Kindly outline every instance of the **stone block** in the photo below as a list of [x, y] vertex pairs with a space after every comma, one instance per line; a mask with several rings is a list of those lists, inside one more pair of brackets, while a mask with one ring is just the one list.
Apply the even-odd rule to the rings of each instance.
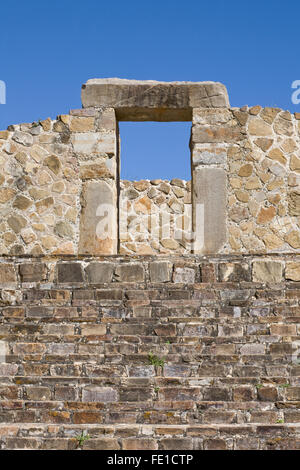
[[105, 181], [92, 181], [84, 183], [81, 197], [82, 203], [82, 208], [80, 220], [79, 254], [90, 254], [94, 255], [105, 254], [116, 254], [117, 250], [118, 237], [117, 220], [117, 191], [114, 183], [110, 184]]
[[199, 144], [195, 144], [192, 150], [192, 163], [194, 166], [201, 165], [205, 165], [218, 164], [223, 165], [226, 161], [226, 155], [227, 157], [226, 149], [213, 146], [209, 147], [210, 146], [200, 146]]
[[254, 282], [273, 283], [277, 283], [282, 281], [283, 268], [283, 264], [281, 262], [268, 260], [266, 261], [254, 261], [252, 267], [252, 278]]
[[47, 268], [45, 264], [43, 263], [24, 263], [19, 266], [19, 270], [22, 283], [23, 282], [39, 282], [45, 280], [47, 275]]
[[144, 280], [144, 268], [142, 264], [140, 263], [130, 263], [126, 264], [122, 264], [116, 267], [115, 274], [119, 282], [143, 282]]
[[118, 120], [131, 120], [141, 121], [145, 120], [164, 121], [187, 121], [192, 120], [192, 108], [207, 108], [211, 107], [216, 108], [225, 108], [229, 106], [228, 94], [225, 86], [220, 83], [214, 82], [167, 82], [130, 80], [115, 78], [109, 78], [105, 79], [96, 79], [88, 80], [86, 84], [82, 85], [82, 95], [81, 93], [83, 107], [98, 107], [115, 108]]
[[193, 284], [195, 281], [195, 269], [187, 267], [175, 267], [173, 275], [173, 282], [176, 283]]
[[296, 216], [296, 217], [300, 215], [300, 191], [291, 191], [288, 195], [288, 211], [290, 216]]
[[228, 282], [226, 281], [233, 282], [246, 281], [250, 281], [250, 271], [248, 263], [219, 263], [219, 281], [222, 282]]
[[118, 396], [117, 391], [110, 387], [86, 386], [88, 387], [83, 388], [82, 393], [82, 401], [85, 402], [104, 402], [106, 403], [111, 402], [115, 402], [118, 400]]
[[300, 262], [288, 262], [286, 263], [285, 274], [285, 278], [289, 280], [296, 281], [300, 281]]
[[68, 262], [70, 263], [58, 263], [57, 266], [57, 277], [58, 283], [72, 283], [83, 282], [84, 280], [83, 274], [82, 267], [80, 263], [72, 262]]
[[113, 273], [115, 268], [115, 264], [103, 262], [93, 262], [88, 265], [86, 269], [89, 283], [96, 284], [109, 283], [112, 281]]
[[192, 134], [191, 138], [192, 144], [196, 144], [217, 143], [233, 143], [238, 142], [245, 139], [245, 134], [241, 130], [239, 126], [230, 127], [216, 126], [205, 127], [196, 125], [192, 125]]
[[150, 278], [151, 282], [169, 282], [171, 279], [173, 264], [167, 261], [157, 261], [155, 262], [151, 262], [149, 265]]
[[223, 169], [217, 168], [198, 168], [193, 171], [193, 226], [194, 236], [196, 240], [194, 246], [194, 253], [217, 253], [222, 247], [226, 240], [226, 173]]
[[16, 282], [17, 280], [15, 269], [13, 264], [4, 263], [0, 263], [0, 284], [7, 284]]

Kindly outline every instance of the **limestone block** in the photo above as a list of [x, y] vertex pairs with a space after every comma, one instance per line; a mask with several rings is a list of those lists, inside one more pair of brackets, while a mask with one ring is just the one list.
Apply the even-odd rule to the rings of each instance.
[[293, 216], [299, 216], [300, 214], [300, 191], [293, 191], [288, 194], [288, 210], [290, 215]]
[[22, 282], [39, 282], [46, 279], [47, 273], [47, 269], [45, 263], [24, 263], [20, 265], [19, 269], [20, 275]]
[[202, 146], [198, 144], [195, 144], [192, 150], [192, 163], [195, 167], [200, 164], [202, 165], [219, 164], [224, 164], [226, 161], [226, 149], [213, 146]]
[[245, 135], [241, 130], [240, 126], [215, 126], [205, 127], [197, 125], [192, 125], [192, 143], [229, 143], [238, 142], [245, 139]]
[[173, 282], [176, 283], [193, 284], [195, 281], [195, 271], [193, 268], [185, 267], [176, 267], [174, 271], [173, 278]]
[[219, 263], [219, 278], [220, 282], [226, 282], [230, 281], [231, 282], [250, 281], [250, 271], [249, 267], [247, 263]]
[[115, 267], [115, 265], [111, 263], [101, 262], [94, 262], [92, 263], [91, 263], [87, 266], [86, 270], [88, 277], [89, 282], [93, 284], [107, 283], [111, 283], [113, 274]]
[[13, 135], [12, 139], [18, 143], [23, 145], [26, 146], [31, 146], [33, 143], [33, 136], [25, 132], [20, 131], [16, 131]]
[[275, 261], [253, 261], [252, 276], [254, 282], [273, 283], [282, 282], [283, 265], [281, 262]]
[[173, 267], [172, 263], [171, 263], [167, 261], [160, 261], [156, 262], [152, 262], [149, 264], [150, 278], [151, 282], [169, 282], [171, 279], [172, 267]]
[[232, 113], [226, 108], [218, 109], [193, 108], [193, 123], [196, 124], [207, 125], [207, 124], [211, 125], [222, 124], [228, 123], [232, 118]]
[[71, 120], [70, 127], [70, 131], [73, 132], [83, 132], [94, 131], [94, 121], [95, 121], [94, 117], [73, 117]]
[[117, 392], [113, 388], [109, 387], [88, 386], [83, 389], [82, 394], [82, 401], [85, 402], [115, 402], [118, 400], [118, 396]]
[[82, 103], [84, 108], [89, 107], [94, 107], [115, 108], [118, 120], [132, 120], [179, 121], [192, 120], [192, 108], [210, 107], [217, 108], [224, 108], [229, 107], [229, 102], [226, 88], [223, 84], [215, 82], [168, 82], [127, 80], [115, 78], [108, 78], [106, 79], [95, 79], [89, 80], [82, 87]]
[[72, 135], [72, 141], [75, 153], [85, 154], [89, 155], [93, 153], [97, 153], [116, 154], [116, 137], [114, 133], [106, 133], [94, 132], [96, 133], [88, 132], [84, 132], [80, 133], [76, 133]]
[[14, 265], [12, 264], [5, 263], [1, 263], [0, 266], [0, 284], [13, 283], [17, 281]]
[[83, 282], [84, 280], [83, 276], [82, 267], [80, 263], [72, 262], [68, 262], [70, 263], [58, 263], [57, 266], [57, 277], [58, 283], [66, 283]]
[[217, 253], [221, 248], [226, 240], [226, 173], [223, 169], [217, 168], [198, 168], [193, 171], [193, 229], [195, 238], [194, 253]]
[[130, 264], [125, 264], [117, 266], [115, 273], [116, 276], [118, 281], [123, 282], [143, 282], [144, 280], [144, 269], [142, 264], [138, 263], [128, 263]]
[[272, 135], [272, 127], [260, 118], [252, 118], [249, 123], [248, 126], [248, 130], [251, 135], [256, 135], [254, 136], [262, 137]]
[[91, 181], [84, 183], [81, 198], [82, 210], [81, 212], [80, 223], [79, 254], [89, 254], [93, 255], [102, 254], [116, 254], [117, 250], [118, 237], [117, 228], [117, 193], [114, 181], [110, 184], [105, 181]]
[[300, 281], [300, 262], [287, 262], [286, 265], [285, 274], [285, 278], [289, 280], [296, 281]]

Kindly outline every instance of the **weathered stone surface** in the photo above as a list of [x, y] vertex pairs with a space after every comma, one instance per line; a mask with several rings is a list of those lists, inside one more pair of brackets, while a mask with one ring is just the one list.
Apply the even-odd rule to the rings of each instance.
[[296, 249], [300, 248], [300, 232], [295, 230], [290, 231], [285, 237], [285, 241], [292, 247]]
[[104, 162], [97, 164], [97, 163], [81, 165], [80, 168], [80, 177], [84, 180], [95, 179], [99, 179], [114, 178], [114, 173], [111, 168], [108, 168], [105, 162]]
[[226, 150], [222, 148], [209, 148], [201, 147], [197, 144], [193, 146], [192, 155], [192, 161], [193, 165], [197, 165], [202, 164], [206, 165], [213, 164], [224, 164], [226, 160]]
[[239, 170], [238, 175], [242, 177], [247, 177], [251, 176], [251, 175], [253, 171], [253, 166], [250, 164], [244, 164]]
[[143, 282], [144, 280], [144, 269], [142, 264], [138, 263], [127, 263], [129, 264], [118, 265], [115, 271], [115, 274], [117, 278], [120, 282]]
[[32, 201], [28, 198], [24, 196], [20, 195], [21, 196], [17, 196], [14, 201], [13, 206], [14, 207], [21, 210], [25, 210], [29, 208], [32, 204]]
[[43, 161], [43, 164], [49, 168], [53, 173], [57, 175], [59, 173], [61, 166], [61, 165], [60, 161], [58, 157], [54, 155], [52, 155], [48, 157]]
[[225, 282], [229, 281], [233, 282], [246, 281], [250, 281], [250, 272], [249, 265], [245, 263], [220, 263], [219, 266], [219, 278], [220, 282]]
[[264, 121], [258, 118], [253, 118], [249, 121], [248, 128], [249, 134], [260, 137], [268, 136], [272, 135], [272, 130], [271, 126]]
[[150, 278], [151, 282], [168, 282], [171, 280], [172, 268], [173, 267], [172, 263], [171, 263], [167, 261], [155, 261], [157, 262], [152, 262], [149, 264]]
[[294, 281], [300, 281], [300, 263], [298, 262], [287, 262], [286, 265], [285, 274], [285, 278]]
[[69, 223], [64, 221], [61, 221], [57, 223], [54, 228], [54, 233], [62, 238], [73, 238], [74, 236], [73, 228], [72, 227]]
[[27, 223], [26, 219], [23, 217], [18, 215], [14, 215], [10, 217], [9, 217], [7, 221], [10, 227], [15, 233], [19, 233], [25, 226], [26, 228]]
[[80, 220], [80, 225], [79, 254], [115, 254], [117, 249], [118, 234], [117, 233], [117, 217], [116, 190], [115, 186], [111, 185], [104, 181], [94, 182], [84, 183], [81, 199], [82, 203], [82, 210]]
[[299, 216], [300, 214], [300, 191], [291, 191], [288, 195], [288, 206], [289, 214], [292, 216]]
[[22, 282], [39, 282], [45, 280], [47, 276], [47, 268], [45, 264], [46, 263], [22, 263], [19, 268], [20, 275]]
[[0, 284], [12, 283], [17, 282], [15, 269], [13, 264], [5, 263], [0, 263]]
[[273, 142], [273, 139], [263, 138], [259, 138], [254, 141], [254, 142], [256, 145], [264, 151], [267, 151], [271, 146]]
[[31, 146], [33, 143], [33, 139], [32, 135], [29, 134], [21, 131], [17, 131], [13, 134], [12, 139], [16, 142], [25, 146]]
[[0, 203], [3, 204], [7, 203], [10, 200], [14, 197], [16, 193], [14, 189], [10, 188], [4, 188], [0, 189]]
[[73, 132], [84, 132], [93, 131], [94, 129], [94, 124], [95, 120], [94, 117], [73, 117], [71, 120], [70, 127], [70, 131]]
[[195, 271], [193, 268], [185, 267], [175, 267], [173, 275], [173, 281], [176, 283], [182, 283], [187, 284], [196, 282], [195, 281]]
[[257, 222], [260, 224], [264, 224], [269, 222], [270, 221], [275, 217], [276, 213], [276, 208], [273, 206], [271, 206], [267, 208], [262, 208], [259, 213], [257, 218]]
[[95, 262], [89, 264], [86, 269], [87, 274], [89, 282], [93, 284], [108, 283], [112, 281], [113, 274], [115, 267], [116, 266], [112, 263], [100, 262]]
[[193, 125], [192, 130], [192, 142], [201, 144], [210, 143], [229, 143], [238, 142], [244, 139], [245, 137], [239, 126], [231, 127], [224, 127], [218, 126], [205, 127], [201, 126]]
[[196, 240], [194, 248], [195, 253], [217, 253], [226, 241], [226, 174], [224, 170], [217, 168], [202, 168], [200, 169], [195, 169], [193, 173], [193, 230], [195, 234]]
[[57, 265], [57, 278], [59, 283], [70, 283], [83, 282], [84, 280], [83, 276], [82, 267], [80, 263], [72, 262], [68, 262], [70, 263], [61, 263]]
[[273, 283], [282, 282], [283, 267], [283, 263], [276, 261], [254, 261], [252, 268], [252, 277], [254, 282]]
[[199, 107], [228, 107], [229, 103], [227, 91], [224, 85], [216, 82], [165, 82], [130, 80], [114, 78], [109, 78], [105, 79], [95, 79], [89, 80], [82, 87], [82, 103], [84, 108], [89, 107], [104, 107], [115, 108], [119, 120], [156, 120], [160, 121], [181, 120], [192, 120], [191, 108]]
[[88, 386], [83, 389], [82, 394], [82, 398], [83, 402], [116, 402], [118, 399], [118, 395], [116, 391], [112, 388], [110, 387], [106, 387]]

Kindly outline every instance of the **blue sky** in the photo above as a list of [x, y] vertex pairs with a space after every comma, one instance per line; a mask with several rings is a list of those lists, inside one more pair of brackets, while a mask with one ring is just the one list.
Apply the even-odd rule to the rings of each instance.
[[[7, 105], [0, 105], [0, 129], [5, 129], [9, 124], [32, 121], [65, 113], [71, 108], [81, 107], [80, 96], [81, 84], [90, 78], [113, 77], [162, 80], [221, 81], [227, 86], [232, 106], [255, 105], [273, 106], [300, 112], [300, 106], [291, 103], [291, 85], [294, 80], [300, 80], [299, 34], [300, 2], [296, 0], [250, 0], [206, 1], [198, 0], [154, 0], [150, 2], [117, 0], [113, 2], [98, 0], [86, 0], [82, 2], [71, 0], [31, 0], [27, 2], [17, 0], [13, 2], [1, 2], [0, 55], [0, 79], [7, 83]], [[122, 123], [121, 127], [122, 147], [122, 176], [126, 178], [182, 177], [189, 178], [189, 165], [188, 142], [190, 125], [185, 123], [155, 124]]]

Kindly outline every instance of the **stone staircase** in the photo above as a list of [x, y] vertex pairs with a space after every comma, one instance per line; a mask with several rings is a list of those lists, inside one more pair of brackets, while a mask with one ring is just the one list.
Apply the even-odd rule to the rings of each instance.
[[[300, 367], [297, 350], [300, 330], [299, 284], [296, 280], [300, 268], [294, 255], [273, 255], [263, 257], [239, 256], [208, 257], [194, 256], [155, 257], [51, 258], [2, 258], [0, 265], [1, 300], [0, 321], [0, 339], [4, 356], [0, 365], [0, 449], [76, 449], [122, 450], [145, 449], [161, 450], [240, 449], [300, 449]], [[79, 446], [79, 435], [89, 435]]]

